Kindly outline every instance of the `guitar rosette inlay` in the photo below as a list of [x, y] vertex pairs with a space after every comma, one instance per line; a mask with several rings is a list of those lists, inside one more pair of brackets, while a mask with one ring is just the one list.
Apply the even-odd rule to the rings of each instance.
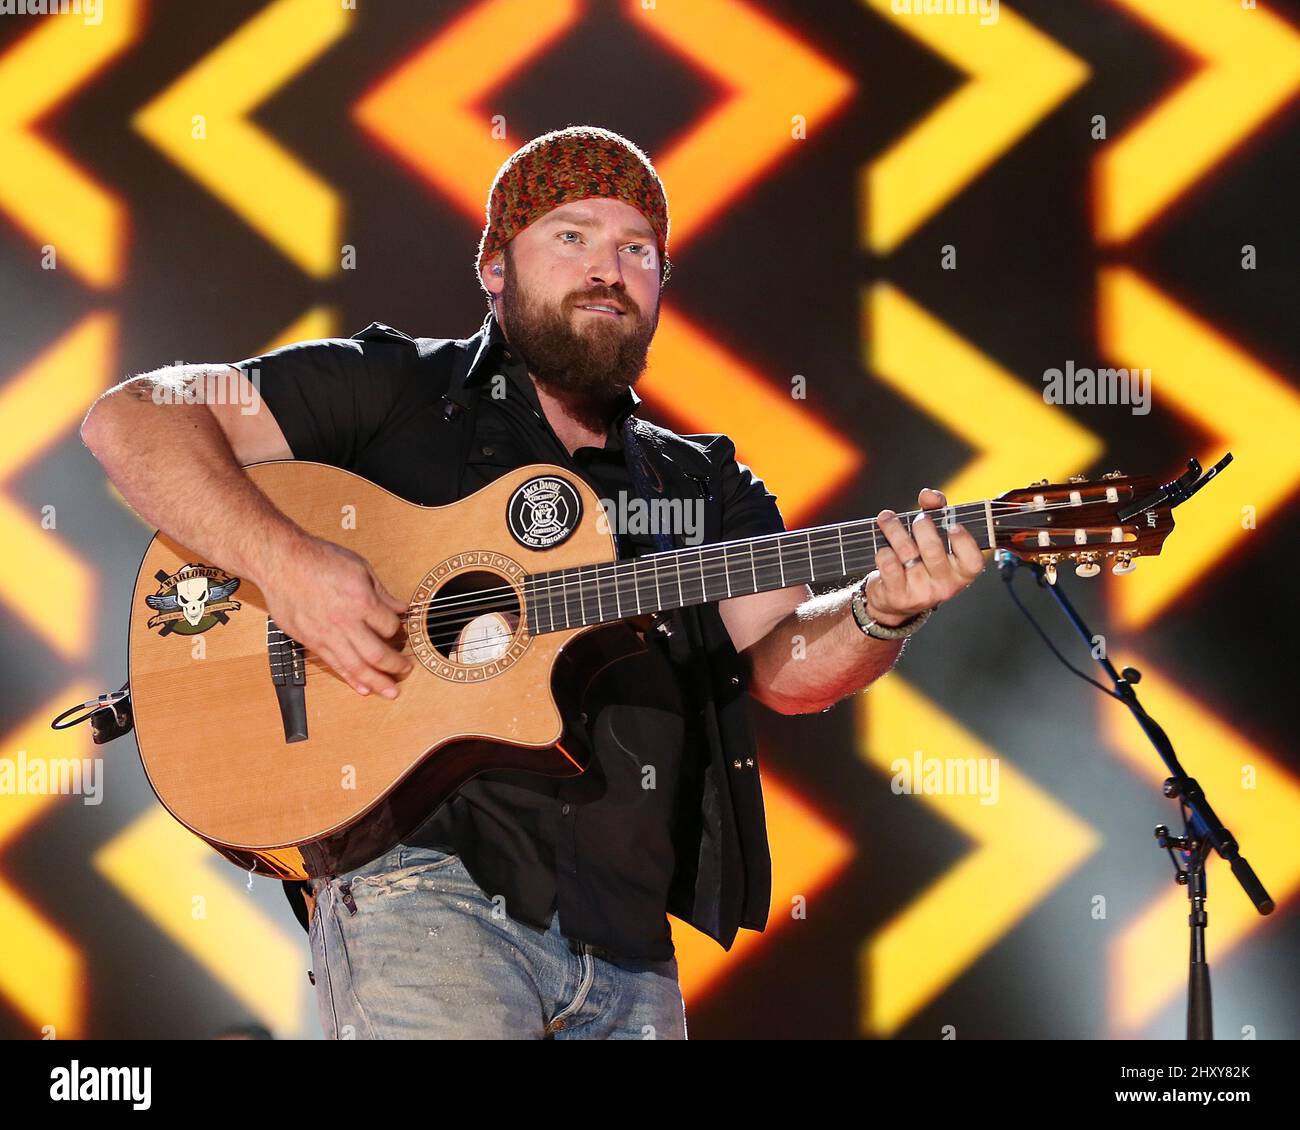
[[526, 573], [519, 563], [495, 551], [481, 550], [457, 554], [438, 564], [425, 575], [411, 598], [412, 613], [408, 618], [408, 637], [416, 660], [430, 672], [450, 682], [469, 683], [486, 680], [506, 671], [522, 657], [531, 638], [523, 622], [520, 590]]

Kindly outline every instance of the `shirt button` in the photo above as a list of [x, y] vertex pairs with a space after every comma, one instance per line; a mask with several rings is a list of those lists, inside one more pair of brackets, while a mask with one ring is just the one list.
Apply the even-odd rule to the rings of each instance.
[[732, 675], [729, 680], [730, 684], [737, 687], [740, 683], [740, 677], [737, 675]]
[[486, 456], [491, 456], [494, 452], [494, 447], [490, 445], [486, 445], [481, 448], [481, 453]]
[[567, 816], [570, 811], [570, 806], [567, 802], [562, 807], [561, 811], [563, 815]]

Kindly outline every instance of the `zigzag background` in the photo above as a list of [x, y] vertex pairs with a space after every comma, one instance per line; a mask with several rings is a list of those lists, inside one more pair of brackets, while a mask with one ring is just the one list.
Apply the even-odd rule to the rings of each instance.
[[[100, 24], [73, 17], [0, 17], [0, 621], [6, 637], [0, 758], [104, 757], [105, 803], [60, 796], [0, 795], [0, 1032], [7, 1036], [199, 1037], [253, 1019], [284, 1035], [318, 1036], [306, 943], [275, 884], [245, 878], [174, 823], [152, 797], [129, 738], [96, 750], [82, 731], [50, 732], [52, 714], [125, 678], [126, 599], [149, 532], [120, 502], [75, 434], [88, 402], [121, 377], [178, 360], [237, 360], [291, 340], [353, 333], [374, 318], [433, 337], [472, 333], [483, 312], [471, 270], [487, 186], [499, 163], [528, 137], [576, 121], [625, 132], [653, 154], [670, 196], [674, 270], [643, 391], [652, 418], [682, 431], [726, 431], [779, 498], [788, 528], [865, 516], [936, 484], [955, 502], [1078, 472], [1173, 472], [1187, 456], [1237, 455], [1230, 473], [1181, 511], [1164, 555], [1128, 577], [1069, 586], [1120, 662], [1145, 671], [1140, 691], [1280, 904], [1271, 919], [1257, 918], [1219, 860], [1211, 863], [1209, 941], [1219, 1036], [1300, 1037], [1294, 831], [1300, 812], [1289, 653], [1298, 600], [1284, 581], [1300, 524], [1300, 375], [1295, 346], [1300, 17], [1295, 5], [1213, 0], [1021, 0], [987, 27], [974, 17], [905, 15], [889, 0], [395, 1], [250, 0], [195, 6], [106, 0]], [[1051, 664], [991, 574], [926, 628], [892, 677], [823, 715], [779, 718], [756, 705], [775, 869], [772, 921], [728, 953], [675, 925], [692, 1036], [1010, 1037], [1176, 1036], [1181, 1032], [1187, 905], [1149, 833], [1175, 815], [1158, 793], [1163, 772], [1128, 716]], [[1000, 758], [1001, 803], [891, 793], [889, 763], [912, 754]], [[1066, 363], [1151, 367], [1154, 410], [1044, 404], [1039, 376]], [[806, 377], [807, 400], [788, 395], [795, 374]]]

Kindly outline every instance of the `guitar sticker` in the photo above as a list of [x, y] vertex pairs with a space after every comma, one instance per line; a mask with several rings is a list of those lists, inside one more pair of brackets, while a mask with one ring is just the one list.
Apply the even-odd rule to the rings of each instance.
[[148, 620], [147, 627], [160, 629], [160, 635], [176, 634], [193, 635], [205, 632], [216, 625], [228, 623], [227, 613], [240, 609], [240, 603], [229, 599], [241, 583], [239, 579], [216, 567], [191, 562], [172, 575], [159, 570], [155, 577], [159, 584], [158, 592], [145, 597], [145, 603], [157, 613]]
[[565, 479], [551, 474], [528, 479], [513, 492], [507, 505], [507, 524], [511, 534], [519, 544], [531, 549], [548, 549], [563, 543], [579, 525], [582, 513], [582, 502], [577, 490]]

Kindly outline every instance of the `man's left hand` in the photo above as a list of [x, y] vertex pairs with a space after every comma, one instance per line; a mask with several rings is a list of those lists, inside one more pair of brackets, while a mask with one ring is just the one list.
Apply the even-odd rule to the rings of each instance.
[[949, 600], [970, 585], [985, 568], [984, 556], [971, 533], [961, 524], [947, 532], [951, 553], [945, 547], [943, 533], [928, 512], [942, 509], [947, 506], [945, 495], [937, 490], [923, 489], [917, 498], [922, 512], [913, 520], [911, 534], [893, 510], [882, 510], [877, 519], [878, 527], [889, 543], [876, 553], [876, 570], [866, 578], [865, 601], [867, 613], [884, 626], [897, 626], [923, 611]]

